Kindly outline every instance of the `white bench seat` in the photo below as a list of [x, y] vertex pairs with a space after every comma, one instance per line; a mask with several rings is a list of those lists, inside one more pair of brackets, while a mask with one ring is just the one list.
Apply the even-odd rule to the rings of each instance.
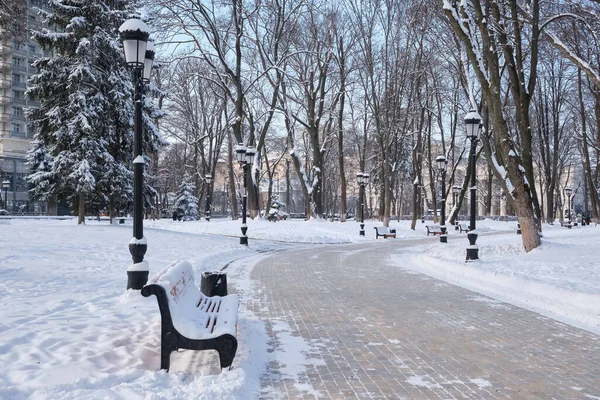
[[379, 236], [382, 236], [384, 239], [389, 238], [395, 238], [396, 236], [396, 230], [394, 229], [383, 226], [379, 227], [374, 227], [374, 228], [376, 232], [376, 238], [377, 240]]
[[425, 226], [427, 230], [427, 236], [431, 235], [429, 234], [437, 235], [441, 235], [442, 233], [440, 225], [436, 224], [431, 224]]
[[169, 369], [169, 361], [171, 352], [180, 348], [196, 350], [214, 349], [218, 351], [222, 368], [231, 366], [237, 347], [237, 325], [238, 295], [208, 297], [199, 290], [194, 281], [194, 275], [191, 264], [186, 261], [175, 261], [154, 277], [149, 285], [143, 286], [142, 295], [148, 297], [152, 295], [156, 295], [161, 315], [161, 369]]

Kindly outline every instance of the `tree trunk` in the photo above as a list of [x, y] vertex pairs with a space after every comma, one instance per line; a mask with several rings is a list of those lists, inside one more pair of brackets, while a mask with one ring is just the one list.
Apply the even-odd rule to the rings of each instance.
[[85, 224], [85, 195], [81, 192], [79, 196], [78, 213], [78, 224]]
[[236, 191], [235, 178], [233, 168], [233, 152], [232, 137], [229, 133], [228, 148], [228, 155], [227, 159], [228, 169], [229, 184], [230, 200], [232, 208], [232, 220], [238, 220], [238, 215], [237, 200]]

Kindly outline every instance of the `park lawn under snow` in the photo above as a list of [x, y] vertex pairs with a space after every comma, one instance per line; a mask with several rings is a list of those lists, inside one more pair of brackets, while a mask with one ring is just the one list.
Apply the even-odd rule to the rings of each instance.
[[[172, 355], [172, 373], [159, 372], [159, 315], [155, 297], [144, 298], [137, 292], [125, 292], [126, 270], [131, 260], [127, 247], [131, 234], [131, 225], [109, 225], [105, 222], [90, 222], [85, 226], [77, 226], [75, 220], [59, 221], [0, 219], [3, 234], [0, 238], [0, 399], [67, 399], [113, 398], [134, 399], [191, 398], [214, 399], [257, 399], [260, 393], [260, 378], [269, 362], [293, 359], [302, 364], [302, 346], [291, 340], [284, 351], [271, 352], [263, 323], [245, 308], [246, 299], [256, 291], [249, 276], [253, 266], [268, 251], [318, 243], [373, 242], [375, 221], [366, 221], [366, 237], [359, 237], [357, 222], [292, 221], [272, 222], [248, 220], [250, 244], [248, 249], [238, 244], [240, 221], [215, 220], [204, 222], [145, 221], [145, 232], [149, 245], [146, 259], [150, 264], [151, 276], [174, 260], [186, 259], [192, 263], [198, 278], [200, 271], [220, 269], [227, 265], [228, 281], [241, 297], [238, 331], [239, 348], [232, 370], [219, 373], [217, 357], [209, 352], [185, 351]], [[546, 226], [543, 246], [528, 254], [523, 251], [513, 223], [481, 221], [478, 225], [481, 262], [464, 264], [466, 237], [451, 230], [447, 247], [434, 238], [407, 252], [408, 257], [393, 260], [398, 267], [419, 271], [503, 300], [522, 305], [596, 332], [600, 332], [600, 266], [593, 248], [600, 238], [600, 228], [581, 227], [570, 230]], [[425, 227], [418, 221], [416, 231], [409, 230], [409, 221], [391, 222], [400, 238], [425, 238]], [[283, 329], [275, 333], [285, 338], [290, 330]], [[503, 230], [510, 234], [492, 235]]]

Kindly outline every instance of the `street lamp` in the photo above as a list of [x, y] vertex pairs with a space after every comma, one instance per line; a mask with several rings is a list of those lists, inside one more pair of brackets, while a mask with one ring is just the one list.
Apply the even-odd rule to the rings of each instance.
[[247, 198], [247, 180], [248, 172], [250, 167], [254, 162], [254, 158], [256, 151], [253, 147], [247, 147], [241, 144], [238, 144], [235, 149], [236, 155], [236, 159], [243, 168], [243, 177], [244, 189], [242, 205], [242, 224], [241, 229], [242, 235], [240, 238], [240, 244], [248, 245], [247, 228], [246, 220]]
[[[456, 185], [455, 184], [452, 188], [453, 194], [453, 207], [455, 207], [456, 208], [458, 196], [460, 192], [460, 187]], [[455, 230], [457, 231], [459, 230], [458, 213], [459, 209], [456, 209], [455, 219]]]
[[154, 46], [148, 45], [149, 33], [149, 28], [144, 22], [138, 19], [129, 19], [122, 24], [119, 29], [125, 55], [125, 62], [133, 71], [134, 101], [135, 108], [134, 123], [134, 172], [133, 237], [129, 243], [129, 250], [133, 260], [133, 264], [127, 271], [128, 278], [127, 289], [139, 290], [147, 283], [149, 271], [148, 261], [144, 261], [144, 256], [147, 250], [147, 242], [143, 235], [143, 172], [145, 162], [142, 153], [142, 93], [144, 81], [149, 82], [150, 73], [154, 56]]
[[5, 179], [2, 183], [2, 187], [4, 190], [4, 209], [7, 209], [7, 193], [10, 186], [10, 181], [7, 179]]
[[357, 172], [357, 180], [360, 186], [360, 191], [359, 193], [361, 205], [361, 218], [359, 234], [361, 236], [365, 236], [364, 223], [364, 214], [365, 192], [365, 186], [368, 184], [370, 175], [369, 173]]
[[440, 239], [440, 243], [447, 243], [447, 238], [445, 222], [445, 199], [446, 195], [445, 190], [445, 183], [447, 164], [447, 160], [445, 156], [441, 155], [436, 158], [437, 168], [440, 173], [441, 185], [441, 222], [440, 226], [441, 232]]
[[470, 224], [467, 236], [470, 244], [467, 248], [466, 260], [467, 262], [477, 260], [479, 259], [478, 254], [478, 247], [476, 242], [478, 235], [476, 231], [476, 158], [476, 147], [481, 131], [481, 117], [476, 110], [472, 110], [465, 115], [464, 120], [466, 128], [466, 135], [471, 141], [471, 147], [470, 151], [471, 161], [471, 175], [470, 190], [471, 194], [470, 199]]
[[206, 181], [207, 186], [206, 191], [206, 204], [205, 215], [206, 221], [210, 221], [211, 212], [210, 209], [210, 192], [212, 177], [212, 176], [208, 174], [204, 176]]
[[565, 189], [564, 189], [567, 196], [568, 206], [568, 216], [569, 224], [571, 224], [571, 200], [572, 188], [567, 186]]

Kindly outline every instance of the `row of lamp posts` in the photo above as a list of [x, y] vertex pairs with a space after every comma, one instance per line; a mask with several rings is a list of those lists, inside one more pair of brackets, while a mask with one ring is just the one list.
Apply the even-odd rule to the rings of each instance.
[[[147, 282], [149, 271], [148, 263], [143, 260], [148, 247], [143, 235], [143, 173], [145, 162], [142, 151], [142, 100], [143, 84], [149, 82], [155, 52], [152, 43], [148, 42], [149, 36], [149, 28], [144, 22], [138, 19], [129, 19], [120, 26], [119, 30], [123, 44], [126, 64], [133, 70], [134, 101], [135, 107], [134, 128], [134, 203], [133, 238], [128, 245], [134, 264], [128, 270], [128, 289], [141, 289]], [[476, 244], [477, 235], [475, 231], [475, 201], [476, 197], [475, 172], [475, 152], [481, 129], [481, 118], [476, 111], [472, 110], [465, 117], [467, 136], [471, 141], [471, 218], [468, 236], [470, 245], [467, 249], [467, 261], [478, 260], [478, 248]], [[242, 207], [242, 220], [240, 244], [248, 245], [246, 217], [247, 209], [247, 183], [249, 167], [254, 163], [255, 149], [239, 144], [235, 149], [237, 160], [243, 169], [244, 189]], [[447, 162], [445, 156], [440, 156], [436, 159], [441, 176], [442, 183], [441, 204], [441, 242], [447, 242], [445, 222], [445, 177]], [[357, 176], [361, 189], [361, 221], [359, 234], [364, 237], [364, 212], [365, 188], [369, 180], [369, 173], [359, 172]], [[207, 191], [207, 197], [205, 213], [206, 219], [210, 221], [210, 184], [212, 179], [211, 175], [206, 175]], [[10, 182], [4, 180], [3, 185], [5, 192], [5, 209], [6, 207], [6, 195]], [[453, 187], [455, 195], [458, 187]]]

